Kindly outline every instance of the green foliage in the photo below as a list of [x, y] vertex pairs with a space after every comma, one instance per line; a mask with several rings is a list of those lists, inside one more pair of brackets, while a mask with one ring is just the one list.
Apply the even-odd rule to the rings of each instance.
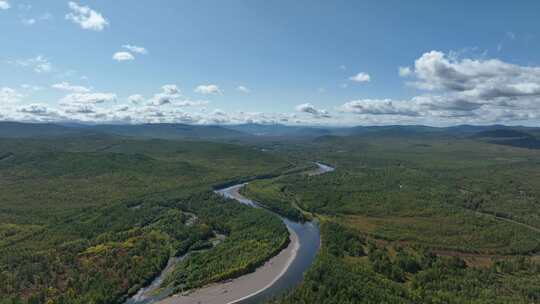
[[[147, 141], [127, 140], [96, 136], [87, 138], [37, 139], [0, 139], [0, 155], [8, 155], [0, 160], [0, 280], [0, 303], [122, 303], [127, 297], [152, 280], [165, 266], [172, 255], [179, 256], [189, 251], [208, 249], [212, 246], [211, 240], [216, 232], [228, 234], [232, 240], [207, 251], [208, 257], [244, 248], [250, 248], [249, 254], [229, 263], [222, 263], [213, 278], [218, 281], [224, 272], [229, 278], [251, 269], [279, 250], [287, 238], [287, 231], [280, 220], [261, 210], [255, 211], [234, 202], [227, 202], [210, 192], [214, 185], [240, 177], [275, 173], [290, 168], [290, 164], [278, 157], [240, 146], [214, 143], [151, 140]], [[241, 263], [241, 258], [249, 258], [247, 264]]]
[[356, 257], [365, 255], [363, 247], [364, 239], [341, 225], [332, 222], [322, 225], [322, 233], [324, 236], [324, 246], [328, 253], [337, 256], [342, 257], [345, 255]]
[[259, 180], [248, 184], [243, 188], [241, 189], [241, 193], [246, 196], [257, 202], [263, 206], [283, 216], [297, 221], [301, 221], [305, 220], [305, 217], [300, 210], [290, 203], [292, 198], [287, 196], [286, 192], [286, 186], [280, 183], [277, 183], [273, 180]]
[[[335, 172], [319, 176], [293, 175], [266, 181], [253, 182], [249, 188], [251, 196], [262, 192], [260, 199], [268, 201], [286, 197], [291, 204], [312, 213], [326, 223], [322, 227], [322, 249], [314, 265], [306, 275], [303, 284], [273, 303], [483, 303], [540, 303], [540, 265], [537, 261], [540, 239], [539, 223], [540, 155], [537, 151], [524, 150], [450, 138], [445, 139], [397, 138], [381, 136], [360, 139], [346, 138], [332, 138], [316, 141], [303, 157], [320, 160], [338, 167]], [[347, 244], [358, 243], [349, 239], [348, 234], [356, 235], [367, 257], [353, 257]], [[534, 254], [534, 258], [525, 258], [523, 254]], [[301, 153], [295, 151], [295, 157], [302, 158]]]
[[288, 231], [280, 219], [263, 210], [250, 208], [232, 201], [227, 201], [217, 205], [206, 205], [204, 200], [195, 200], [192, 204], [188, 204], [188, 208], [202, 217], [207, 218], [209, 223], [217, 230], [227, 233], [227, 238], [212, 250], [194, 253], [176, 266], [173, 272], [166, 280], [165, 284], [174, 286], [177, 291], [185, 290], [203, 286], [207, 284], [233, 278], [252, 271], [271, 257], [277, 254], [280, 250], [288, 245], [289, 240]]

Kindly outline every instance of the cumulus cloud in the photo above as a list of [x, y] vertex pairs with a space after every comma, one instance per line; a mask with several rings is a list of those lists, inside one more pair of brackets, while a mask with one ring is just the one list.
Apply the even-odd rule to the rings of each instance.
[[540, 92], [540, 68], [520, 66], [506, 63], [497, 59], [484, 60], [466, 59], [459, 61], [451, 59], [442, 52], [432, 51], [422, 55], [415, 63], [415, 74], [418, 80], [415, 84], [419, 88], [427, 90], [441, 90], [459, 93], [467, 96], [485, 98], [489, 99], [499, 97], [514, 97], [538, 95]]
[[0, 119], [5, 119], [21, 121], [52, 121], [106, 123], [176, 123], [199, 124], [230, 124], [253, 123], [269, 124], [282, 123], [306, 123], [313, 120], [311, 116], [306, 119], [300, 118], [293, 114], [275, 113], [241, 112], [226, 112], [219, 110], [208, 110], [204, 107], [199, 109], [183, 109], [173, 106], [157, 106], [149, 104], [135, 106], [100, 103], [60, 103], [59, 109], [46, 104], [34, 104], [17, 107], [2, 107], [0, 114]]
[[[20, 20], [24, 25], [31, 26], [41, 21], [47, 21], [52, 19], [54, 17], [49, 13], [45, 13], [37, 17], [31, 17], [25, 16], [23, 15], [19, 16]], [[19, 5], [19, 9], [22, 10], [30, 10], [32, 6], [27, 7], [23, 5]]]
[[32, 69], [34, 72], [39, 73], [46, 73], [52, 71], [52, 65], [48, 59], [41, 55], [32, 58], [24, 59], [19, 59], [14, 62], [15, 64], [20, 66], [23, 67]]
[[[62, 99], [58, 110], [42, 104], [17, 107], [17, 102], [23, 99], [24, 95], [11, 88], [0, 88], [0, 118], [31, 120], [64, 120], [98, 122], [127, 122], [131, 123], [158, 122], [206, 124], [231, 124], [255, 122], [259, 123], [316, 124], [332, 123], [339, 124], [418, 124], [443, 125], [465, 123], [474, 124], [540, 122], [540, 67], [519, 65], [485, 57], [466, 58], [464, 53], [459, 54], [431, 51], [421, 55], [410, 66], [399, 69], [400, 75], [408, 77], [405, 82], [420, 90], [416, 97], [400, 99], [376, 98], [371, 99], [357, 98], [348, 101], [336, 108], [336, 113], [330, 113], [309, 103], [296, 106], [297, 114], [272, 113], [230, 112], [206, 109], [208, 102], [203, 100], [192, 100], [184, 96], [177, 85], [166, 85], [149, 99], [137, 94], [126, 98], [133, 106], [106, 103], [116, 100], [116, 95], [109, 93], [92, 93], [66, 82], [57, 84], [57, 88], [71, 93]], [[24, 61], [22, 65], [32, 68], [41, 60]], [[202, 92], [221, 92], [216, 88], [205, 88]]]
[[135, 95], [131, 95], [128, 97], [128, 101], [133, 104], [138, 105], [143, 103], [145, 99], [144, 98], [142, 95], [138, 94], [133, 94]]
[[414, 64], [414, 69], [400, 69], [400, 75], [413, 78], [410, 84], [424, 92], [419, 95], [407, 100], [375, 99], [364, 99], [349, 101], [338, 108], [343, 112], [360, 115], [364, 119], [368, 117], [392, 117], [398, 120], [407, 117], [417, 123], [425, 122], [432, 123], [492, 123], [525, 120], [540, 116], [540, 67], [524, 66], [504, 62], [498, 59], [475, 59], [467, 58], [461, 59], [455, 54], [447, 54], [437, 51], [432, 51], [424, 54], [417, 59]]
[[163, 93], [171, 95], [177, 95], [181, 93], [180, 89], [176, 86], [178, 85], [174, 85], [168, 84], [170, 85], [166, 85], [162, 86], [162, 89]]
[[179, 100], [174, 103], [175, 106], [184, 107], [193, 107], [204, 106], [209, 104], [209, 101], [203, 100], [192, 100], [186, 99], [184, 100]]
[[23, 96], [23, 95], [19, 93], [14, 89], [7, 87], [3, 87], [1, 88], [0, 89], [0, 105], [3, 105], [15, 103], [19, 101]]
[[131, 53], [122, 51], [121, 52], [117, 52], [113, 54], [112, 58], [117, 61], [130, 61], [135, 59], [135, 58]]
[[180, 91], [176, 85], [165, 85], [163, 86], [162, 87], [162, 92], [155, 94], [149, 101], [149, 105], [158, 106], [160, 106], [170, 104], [174, 101], [181, 98], [182, 96], [180, 93]]
[[65, 15], [66, 19], [78, 24], [81, 28], [86, 30], [101, 31], [107, 26], [109, 25], [109, 22], [98, 12], [92, 9], [87, 6], [81, 6], [74, 2], [69, 2], [68, 4], [71, 12]]
[[237, 87], [237, 89], [236, 87], [237, 91], [247, 94], [248, 94], [252, 91], [250, 89], [244, 86], [241, 85]]
[[365, 82], [369, 82], [371, 79], [370, 75], [364, 72], [361, 72], [349, 78], [349, 80], [354, 81], [352, 82], [357, 82], [361, 83]]
[[6, 10], [10, 8], [11, 7], [8, 1], [2, 0], [0, 0], [0, 10]]
[[399, 101], [395, 101], [388, 99], [365, 99], [363, 100], [356, 100], [348, 102], [341, 106], [340, 109], [344, 112], [359, 114], [380, 115], [392, 115], [415, 116], [419, 115], [418, 111], [415, 111], [414, 106], [407, 105], [403, 102]]
[[412, 72], [410, 67], [399, 67], [398, 70], [399, 76], [403, 77], [407, 77], [407, 76], [411, 75]]
[[197, 93], [205, 95], [221, 95], [222, 93], [220, 90], [219, 86], [212, 84], [208, 84], [210, 85], [200, 85], [196, 87], [194, 91]]
[[179, 107], [194, 107], [198, 106], [207, 105], [209, 101], [197, 101], [191, 100], [185, 97], [181, 94], [180, 90], [177, 85], [172, 84], [168, 84], [161, 87], [161, 92], [156, 94], [149, 100], [148, 105], [153, 106], [162, 106], [169, 105]]
[[94, 104], [64, 104], [63, 106], [66, 113], [69, 114], [94, 114], [98, 111]]
[[98, 104], [108, 102], [116, 101], [116, 94], [110, 93], [102, 93], [96, 92], [98, 93], [77, 93], [69, 94], [64, 97], [60, 100], [62, 104], [66, 105], [79, 104]]
[[309, 103], [305, 103], [299, 105], [295, 107], [296, 111], [311, 114], [313, 117], [318, 118], [330, 118], [331, 116], [328, 111], [320, 109], [317, 109], [316, 107]]
[[56, 110], [49, 108], [49, 106], [42, 104], [32, 104], [28, 105], [22, 106], [17, 109], [18, 112], [26, 114], [30, 114], [31, 116], [38, 117], [42, 117], [49, 118], [55, 120], [61, 117], [60, 113]]
[[414, 73], [418, 80], [413, 84], [421, 89], [442, 92], [448, 96], [452, 95], [455, 99], [472, 100], [476, 103], [480, 103], [496, 105], [519, 103], [519, 100], [540, 97], [540, 67], [521, 66], [504, 62], [497, 59], [465, 59], [461, 60], [451, 59], [442, 52], [432, 51], [422, 55], [415, 63], [415, 69]]
[[25, 25], [34, 25], [36, 23], [36, 19], [34, 18], [21, 18], [21, 22]]
[[21, 84], [20, 87], [25, 90], [35, 91], [39, 91], [43, 89], [42, 87], [35, 85], [25, 84]]
[[182, 95], [180, 89], [175, 85], [170, 84], [162, 86], [162, 91], [156, 94], [148, 101], [147, 105], [156, 107], [169, 105], [176, 107], [194, 107], [207, 105], [209, 102], [204, 100], [200, 101], [196, 100], [191, 100]]
[[52, 85], [51, 87], [55, 89], [77, 93], [87, 93], [91, 91], [91, 89], [83, 86], [75, 85], [71, 85], [70, 83], [66, 82], [60, 82], [62, 83], [57, 83]]
[[143, 47], [132, 45], [123, 45], [122, 47], [134, 53], [141, 54], [146, 54], [149, 52]]

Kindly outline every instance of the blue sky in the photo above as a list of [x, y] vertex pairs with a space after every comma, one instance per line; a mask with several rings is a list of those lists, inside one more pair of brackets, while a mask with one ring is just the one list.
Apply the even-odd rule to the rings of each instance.
[[47, 1], [0, 0], [0, 27], [2, 31], [0, 54], [0, 119], [28, 121], [69, 121], [126, 123], [161, 122], [212, 123], [276, 122], [290, 124], [356, 125], [363, 124], [412, 124], [448, 125], [463, 123], [483, 124], [494, 123], [537, 125], [540, 117], [540, 1], [474, 1], [218, 1], [129, 1], [125, 0]]

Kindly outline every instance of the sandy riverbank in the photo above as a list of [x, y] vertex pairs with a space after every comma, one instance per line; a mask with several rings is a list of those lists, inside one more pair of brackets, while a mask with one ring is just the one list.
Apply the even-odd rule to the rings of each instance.
[[[193, 291], [187, 295], [175, 295], [158, 302], [162, 304], [231, 304], [251, 297], [265, 290], [274, 284], [287, 270], [296, 257], [299, 246], [299, 241], [298, 236], [293, 230], [289, 229], [291, 241], [288, 246], [277, 255], [268, 261], [254, 272], [229, 281], [210, 285]], [[240, 187], [234, 187], [227, 192], [229, 196], [239, 200], [247, 200], [238, 191]]]
[[201, 303], [210, 304], [227, 304], [236, 302], [253, 296], [269, 287], [283, 275], [296, 256], [299, 244], [297, 235], [292, 230], [290, 235], [291, 241], [289, 246], [256, 270], [255, 272], [222, 283], [214, 284], [195, 290], [188, 295], [175, 295], [158, 302], [162, 304], [197, 304]]

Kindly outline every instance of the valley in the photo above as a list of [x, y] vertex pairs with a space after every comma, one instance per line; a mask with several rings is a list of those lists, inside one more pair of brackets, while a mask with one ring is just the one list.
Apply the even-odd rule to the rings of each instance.
[[396, 303], [460, 303], [475, 299], [476, 303], [529, 303], [537, 301], [540, 244], [538, 198], [540, 154], [537, 150], [485, 142], [485, 132], [481, 137], [442, 135], [430, 136], [383, 130], [363, 134], [296, 138], [252, 135], [231, 139], [168, 139], [96, 134], [76, 136], [1, 138], [0, 153], [9, 156], [0, 161], [0, 187], [3, 194], [0, 211], [0, 257], [3, 303], [243, 303], [368, 303], [375, 300]]

